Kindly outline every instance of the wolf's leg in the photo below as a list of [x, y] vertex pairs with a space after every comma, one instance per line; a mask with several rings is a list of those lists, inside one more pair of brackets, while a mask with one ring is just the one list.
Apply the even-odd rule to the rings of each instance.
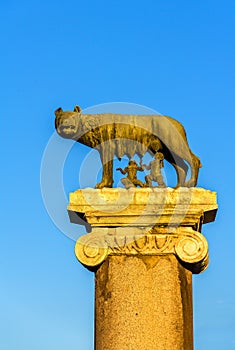
[[113, 183], [113, 158], [114, 156], [111, 148], [106, 146], [105, 148], [102, 147], [99, 149], [102, 166], [103, 167], [102, 172], [102, 179], [100, 183], [97, 183], [96, 188], [112, 187]]

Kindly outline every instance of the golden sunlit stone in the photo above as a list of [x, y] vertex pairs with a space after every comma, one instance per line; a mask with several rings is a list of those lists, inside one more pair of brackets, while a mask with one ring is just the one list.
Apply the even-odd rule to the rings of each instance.
[[162, 350], [193, 350], [192, 281], [192, 273], [201, 273], [208, 265], [208, 244], [201, 232], [202, 225], [214, 221], [217, 212], [216, 193], [200, 188], [133, 188], [128, 190], [119, 188], [77, 190], [70, 194], [70, 202], [68, 208], [71, 221], [75, 223], [85, 224], [89, 233], [79, 238], [75, 246], [75, 252], [79, 261], [89, 269], [95, 272], [96, 278], [95, 319], [95, 350], [147, 350], [151, 349]]

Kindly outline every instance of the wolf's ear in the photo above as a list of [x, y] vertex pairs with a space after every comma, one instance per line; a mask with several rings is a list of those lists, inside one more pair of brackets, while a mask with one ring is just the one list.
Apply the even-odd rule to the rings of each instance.
[[62, 108], [57, 108], [59, 109], [55, 110], [55, 112], [54, 112], [56, 116], [56, 117], [60, 115], [63, 111]]
[[75, 105], [74, 110], [74, 112], [81, 113], [82, 111], [82, 109], [77, 105]]

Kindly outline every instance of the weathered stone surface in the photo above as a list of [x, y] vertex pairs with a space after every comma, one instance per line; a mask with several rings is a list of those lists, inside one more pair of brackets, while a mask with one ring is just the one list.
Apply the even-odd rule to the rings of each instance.
[[75, 252], [78, 259], [81, 263], [89, 268], [98, 266], [109, 256], [117, 255], [132, 256], [151, 256], [173, 254], [181, 261], [184, 266], [194, 273], [199, 273], [205, 270], [208, 265], [208, 245], [206, 239], [198, 232], [188, 227], [168, 228], [159, 227], [149, 228], [148, 232], [145, 228], [122, 228], [111, 228], [113, 229], [96, 228], [94, 232], [81, 237], [77, 242], [75, 248]]
[[166, 256], [137, 256], [133, 257], [127, 256], [111, 256], [100, 266], [96, 273], [96, 307], [95, 311], [96, 339], [96, 350], [186, 350], [193, 350], [192, 303], [192, 283], [191, 272], [181, 266], [173, 254]]
[[[86, 221], [93, 227], [142, 226], [157, 225], [179, 225], [192, 226], [198, 224], [214, 221], [217, 209], [216, 197], [216, 193], [211, 191], [199, 188], [180, 188], [176, 189], [168, 188], [132, 188], [128, 190], [121, 188], [105, 188], [100, 190], [88, 188], [89, 189], [78, 190], [70, 194], [70, 202], [68, 208], [69, 212], [83, 214]], [[73, 216], [72, 222], [76, 223], [76, 216]]]
[[[68, 209], [70, 213], [77, 214], [80, 219], [82, 218], [91, 229], [91, 233], [79, 238], [75, 248], [76, 255], [80, 262], [89, 267], [95, 267], [102, 263], [109, 255], [152, 255], [174, 254], [192, 273], [200, 273], [208, 266], [208, 246], [206, 240], [200, 233], [202, 224], [213, 221], [217, 212], [216, 193], [207, 190], [195, 188], [180, 188], [176, 190], [168, 188], [139, 189], [135, 188], [130, 190], [122, 189], [103, 189], [97, 190], [91, 189], [79, 190], [70, 194], [70, 202]], [[71, 220], [76, 222], [76, 217]]]
[[75, 252], [78, 260], [96, 274], [95, 322], [95, 350], [193, 350], [192, 284], [192, 273], [200, 273], [208, 266], [208, 244], [201, 232], [202, 225], [214, 220], [217, 212], [216, 193], [207, 190], [195, 188], [180, 188], [176, 190], [169, 188], [135, 188], [133, 189], [103, 189], [97, 190], [91, 189], [79, 190], [71, 194], [68, 208], [72, 222], [76, 222], [77, 217], [85, 223], [90, 233], [79, 238], [75, 247]]

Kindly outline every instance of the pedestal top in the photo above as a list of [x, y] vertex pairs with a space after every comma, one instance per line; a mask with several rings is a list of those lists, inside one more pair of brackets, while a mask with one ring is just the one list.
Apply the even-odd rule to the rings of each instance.
[[78, 190], [70, 194], [70, 202], [68, 206], [68, 210], [71, 222], [75, 223], [82, 224], [82, 220], [93, 227], [111, 227], [134, 226], [169, 225], [176, 226], [181, 225], [194, 227], [195, 225], [199, 225], [214, 221], [217, 211], [216, 192], [199, 188], [191, 188], [181, 187], [177, 189], [169, 188], [133, 188], [129, 189], [117, 188], [113, 188], [93, 189], [89, 188]]
[[85, 225], [89, 233], [79, 238], [75, 248], [76, 255], [79, 261], [88, 267], [95, 267], [102, 263], [108, 255], [137, 256], [149, 256], [174, 254], [181, 261], [183, 265], [194, 273], [202, 272], [208, 266], [208, 246], [206, 240], [200, 232], [202, 224], [214, 221], [217, 212], [216, 193], [200, 188], [180, 188], [176, 189], [168, 188], [134, 188], [130, 189], [116, 188], [92, 189], [88, 188], [83, 190], [78, 190], [70, 194], [70, 202], [68, 208], [71, 222]]

